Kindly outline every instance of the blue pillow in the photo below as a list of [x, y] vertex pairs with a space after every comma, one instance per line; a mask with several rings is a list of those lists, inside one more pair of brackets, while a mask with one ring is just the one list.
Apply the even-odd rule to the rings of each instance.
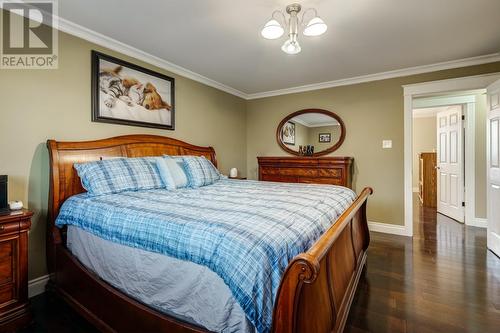
[[156, 165], [155, 158], [117, 158], [119, 159], [104, 160], [86, 163], [75, 163], [74, 166], [81, 180], [82, 185], [90, 195], [98, 195], [116, 193], [127, 191], [132, 191], [163, 188], [166, 187], [162, 180]]
[[202, 186], [213, 184], [217, 180], [221, 179], [221, 174], [213, 164], [203, 156], [183, 156], [184, 167], [188, 180], [188, 186], [192, 188], [196, 188]]

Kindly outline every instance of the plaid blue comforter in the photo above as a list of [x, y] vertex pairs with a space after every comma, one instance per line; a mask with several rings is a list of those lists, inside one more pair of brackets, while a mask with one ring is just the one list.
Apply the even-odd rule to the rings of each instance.
[[171, 191], [163, 189], [146, 190], [135, 192], [131, 191], [94, 197], [82, 194], [71, 197], [62, 206], [56, 222], [57, 226], [74, 225], [100, 237], [117, 243], [163, 254], [209, 267], [223, 279], [258, 332], [267, 332], [271, 329], [274, 300], [283, 274], [290, 260], [299, 253], [306, 251], [331, 224], [355, 200], [355, 193], [346, 188], [333, 186], [246, 181], [223, 179], [211, 185], [193, 189], [180, 189]]

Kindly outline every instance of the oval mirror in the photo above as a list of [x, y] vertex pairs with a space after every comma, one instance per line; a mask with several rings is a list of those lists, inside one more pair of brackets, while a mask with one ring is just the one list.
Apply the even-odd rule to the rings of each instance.
[[279, 145], [286, 151], [294, 155], [301, 156], [321, 156], [332, 152], [338, 149], [344, 141], [346, 133], [345, 126], [341, 118], [333, 112], [321, 109], [305, 109], [293, 113], [284, 118], [278, 126], [276, 134]]

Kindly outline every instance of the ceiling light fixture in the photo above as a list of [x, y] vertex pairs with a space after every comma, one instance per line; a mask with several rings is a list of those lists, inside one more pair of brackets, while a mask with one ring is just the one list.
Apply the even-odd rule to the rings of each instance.
[[[288, 23], [284, 13], [278, 10], [274, 11], [270, 20], [266, 23], [261, 31], [262, 36], [267, 39], [278, 39], [284, 34], [284, 30], [283, 26], [287, 27], [288, 31], [288, 38], [281, 47], [282, 51], [291, 55], [297, 54], [301, 51], [301, 47], [298, 41], [298, 37], [299, 29], [303, 29], [303, 34], [308, 37], [315, 36], [319, 36], [326, 32], [327, 26], [323, 20], [317, 15], [317, 11], [313, 8], [310, 8], [304, 11], [300, 19], [298, 14], [301, 10], [301, 4], [291, 4], [286, 7], [286, 11], [289, 15]], [[303, 24], [305, 16], [310, 11], [314, 11], [314, 17], [304, 26]], [[281, 24], [277, 19], [276, 14], [280, 15], [282, 20]]]

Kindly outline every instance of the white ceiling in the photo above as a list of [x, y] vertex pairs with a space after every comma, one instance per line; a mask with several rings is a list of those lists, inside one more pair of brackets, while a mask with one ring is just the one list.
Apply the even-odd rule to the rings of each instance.
[[286, 55], [280, 49], [283, 39], [271, 41], [260, 37], [260, 30], [275, 9], [282, 9], [293, 0], [204, 0], [84, 0], [59, 0], [59, 17], [80, 25], [247, 94], [251, 94], [330, 81], [496, 53], [500, 51], [500, 0], [415, 0], [409, 1], [387, 0], [320, 0], [298, 1], [304, 7], [314, 7], [328, 25], [328, 31], [321, 37], [310, 38], [299, 36], [303, 51], [295, 56]]
[[337, 120], [325, 114], [317, 113], [311, 112], [313, 113], [306, 113], [293, 117], [291, 120], [308, 127], [336, 126], [340, 125]]

